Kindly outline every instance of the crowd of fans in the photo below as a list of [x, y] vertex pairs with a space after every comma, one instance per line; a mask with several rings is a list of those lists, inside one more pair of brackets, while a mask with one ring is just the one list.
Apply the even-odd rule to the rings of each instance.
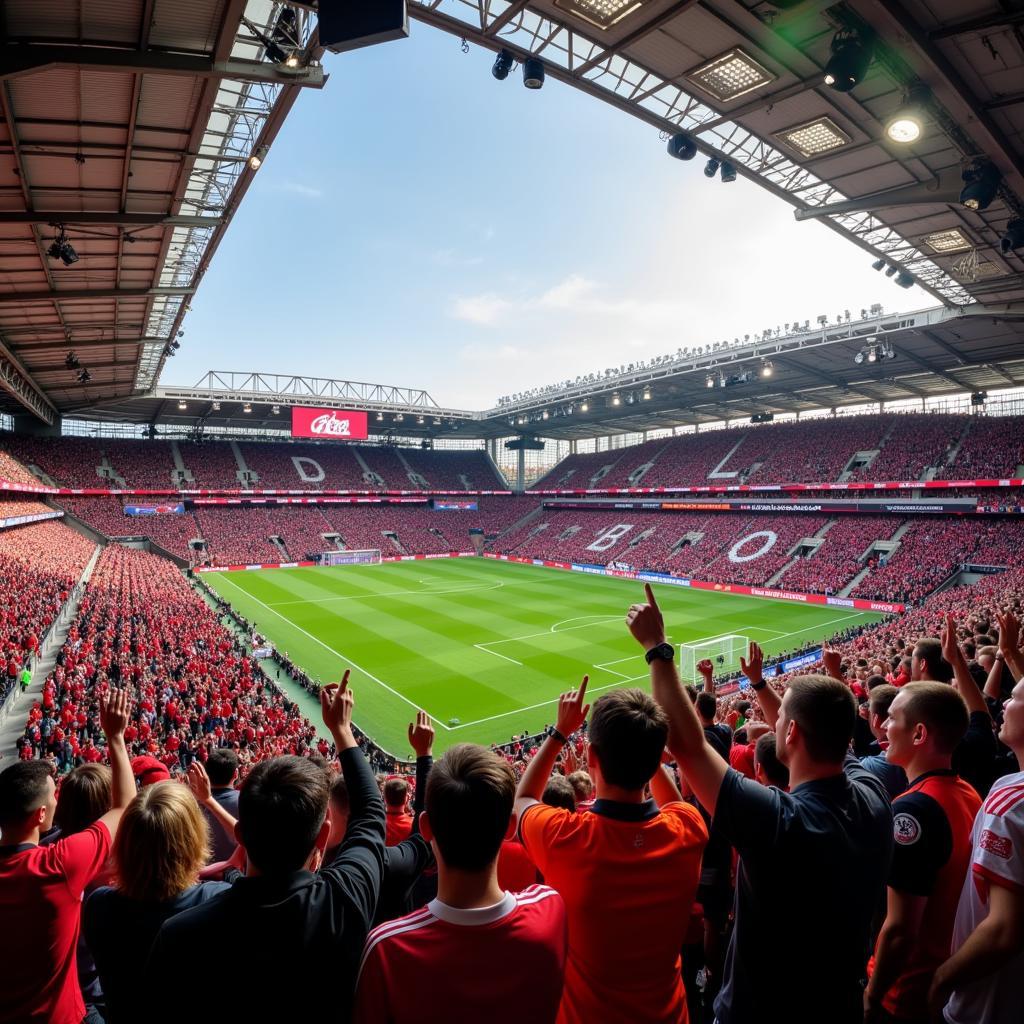
[[[355, 698], [348, 678], [318, 690], [325, 741], [258, 677], [239, 640], [218, 622], [218, 610], [253, 630], [224, 604], [215, 610], [154, 556], [113, 547], [104, 552], [61, 660], [32, 715], [22, 760], [0, 772], [0, 958], [17, 966], [0, 989], [0, 1020], [107, 1021], [185, 1019], [287, 1019], [300, 992], [304, 1014], [363, 1022], [520, 1021], [528, 998], [530, 1019], [641, 1024], [668, 1021], [737, 1024], [760, 1018], [793, 1022], [1003, 1024], [1020, 1018], [1019, 960], [1024, 923], [1024, 646], [1024, 567], [936, 595], [909, 614], [837, 636], [814, 671], [770, 677], [756, 644], [743, 658], [744, 689], [720, 696], [712, 663], [700, 663], [700, 690], [682, 687], [652, 588], [626, 613], [626, 626], [650, 668], [651, 691], [620, 689], [590, 702], [586, 680], [560, 697], [551, 727], [493, 749], [460, 743], [434, 762], [432, 724], [422, 711], [408, 727], [416, 768], [381, 762], [352, 726]], [[197, 987], [181, 978], [182, 964], [215, 965], [244, 935], [245, 955], [232, 960], [231, 983]], [[780, 978], [784, 964], [798, 964], [800, 977]]]

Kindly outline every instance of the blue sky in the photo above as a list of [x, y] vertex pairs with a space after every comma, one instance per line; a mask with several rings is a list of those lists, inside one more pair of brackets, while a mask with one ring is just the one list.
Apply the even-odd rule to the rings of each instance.
[[524, 89], [518, 69], [503, 84], [490, 77], [493, 55], [475, 47], [463, 55], [457, 39], [414, 22], [412, 38], [326, 59], [330, 80], [323, 91], [302, 94], [240, 207], [191, 306], [181, 350], [164, 371], [162, 382], [189, 386], [210, 369], [303, 374], [425, 388], [440, 405], [484, 409], [501, 394], [772, 326], [881, 302], [887, 311], [925, 308], [937, 303], [919, 288], [904, 290], [871, 269], [869, 256], [821, 224], [796, 224], [790, 207], [742, 177], [731, 185], [704, 178], [702, 158], [685, 163], [671, 159], [654, 128], [551, 79], [539, 93]]

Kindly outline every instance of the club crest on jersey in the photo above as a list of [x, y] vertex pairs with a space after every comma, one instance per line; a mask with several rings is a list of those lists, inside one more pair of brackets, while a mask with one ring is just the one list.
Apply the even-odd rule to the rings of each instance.
[[990, 830], [986, 829], [982, 832], [980, 839], [980, 847], [985, 850], [1002, 859], [1007, 860], [1011, 858], [1013, 847], [1010, 839], [1006, 837], [1000, 836]]
[[908, 813], [899, 813], [894, 818], [893, 822], [895, 842], [900, 845], [908, 846], [917, 842], [920, 837], [921, 829], [918, 820]]

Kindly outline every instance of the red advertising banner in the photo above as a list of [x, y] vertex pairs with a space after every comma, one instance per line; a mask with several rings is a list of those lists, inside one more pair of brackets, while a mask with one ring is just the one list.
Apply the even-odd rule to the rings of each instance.
[[366, 440], [368, 436], [368, 418], [366, 412], [304, 407], [292, 407], [292, 437], [342, 441], [359, 440]]

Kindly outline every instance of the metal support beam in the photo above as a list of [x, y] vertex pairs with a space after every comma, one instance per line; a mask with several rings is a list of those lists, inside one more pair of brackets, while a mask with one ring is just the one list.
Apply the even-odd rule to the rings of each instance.
[[794, 209], [795, 220], [802, 221], [822, 218], [837, 214], [872, 211], [901, 206], [940, 205], [958, 203], [962, 185], [959, 174], [946, 172], [929, 182], [917, 183], [841, 202], [806, 208]]
[[18, 353], [23, 355], [34, 352], [42, 352], [56, 350], [78, 352], [82, 350], [111, 347], [137, 347], [150, 343], [159, 343], [166, 344], [167, 340], [161, 337], [140, 337], [96, 339], [76, 341], [67, 339], [62, 336], [49, 341], [20, 344], [16, 346]]
[[1008, 27], [1024, 23], [1024, 10], [1014, 12], [1001, 12], [972, 18], [950, 24], [940, 29], [928, 33], [928, 39], [935, 41], [984, 30], [991, 28]]
[[27, 410], [49, 425], [53, 425], [60, 416], [56, 409], [30, 375], [4, 344], [0, 343], [0, 386]]
[[40, 292], [12, 292], [0, 293], [0, 305], [24, 304], [42, 302], [88, 301], [102, 299], [146, 298], [154, 296], [188, 296], [194, 293], [194, 288], [155, 287], [157, 288], [121, 288], [52, 290]]
[[614, 55], [623, 53], [629, 47], [669, 22], [695, 4], [698, 0], [679, 0], [653, 18], [642, 24], [619, 40], [573, 70], [575, 76], [580, 77]]
[[494, 36], [524, 10], [530, 0], [513, 0], [508, 9], [496, 18], [487, 26], [483, 30], [484, 36]]
[[327, 77], [320, 65], [288, 70], [278, 65], [265, 62], [231, 59], [216, 61], [207, 57], [156, 50], [119, 49], [105, 46], [43, 45], [9, 43], [0, 50], [0, 79], [9, 79], [57, 67], [84, 68], [103, 71], [122, 71], [209, 78], [269, 84], [323, 88]]
[[59, 211], [0, 211], [0, 224], [51, 224], [80, 225], [89, 224], [135, 226], [148, 226], [217, 227], [224, 219], [219, 216], [197, 216], [138, 213]]

